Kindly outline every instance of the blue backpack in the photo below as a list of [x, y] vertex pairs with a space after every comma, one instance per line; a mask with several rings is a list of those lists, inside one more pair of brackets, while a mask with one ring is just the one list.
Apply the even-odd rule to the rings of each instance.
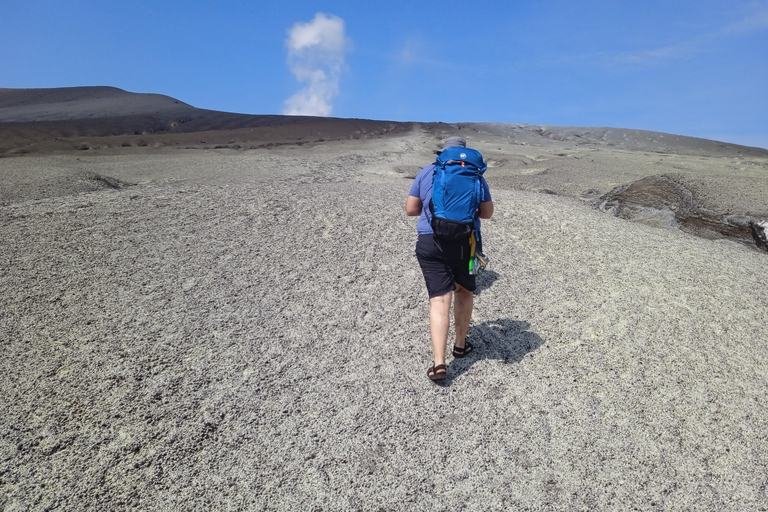
[[479, 214], [482, 191], [481, 177], [488, 167], [480, 153], [472, 148], [451, 147], [445, 149], [437, 158], [434, 164], [436, 169], [433, 175], [432, 197], [430, 202], [431, 224], [435, 238], [447, 240], [466, 240], [473, 234], [475, 220]]

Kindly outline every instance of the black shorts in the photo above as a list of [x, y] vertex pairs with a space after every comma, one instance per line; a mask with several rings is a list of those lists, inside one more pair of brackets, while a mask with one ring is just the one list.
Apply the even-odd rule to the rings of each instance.
[[457, 284], [470, 291], [476, 290], [475, 276], [469, 274], [469, 264], [470, 246], [469, 241], [459, 242], [435, 241], [432, 234], [418, 236], [416, 247], [416, 255], [423, 273], [430, 299], [455, 290]]

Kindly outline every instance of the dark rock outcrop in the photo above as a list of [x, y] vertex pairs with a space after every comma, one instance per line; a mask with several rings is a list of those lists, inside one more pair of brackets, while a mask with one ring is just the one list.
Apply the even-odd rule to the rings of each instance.
[[602, 211], [608, 212], [625, 219], [668, 228], [677, 228], [694, 235], [710, 239], [729, 239], [750, 245], [756, 242], [758, 247], [765, 248], [765, 223], [760, 223], [748, 214], [725, 214], [716, 212], [705, 207], [698, 202], [691, 190], [686, 187], [684, 183], [670, 175], [648, 176], [629, 184], [618, 186], [592, 203]]

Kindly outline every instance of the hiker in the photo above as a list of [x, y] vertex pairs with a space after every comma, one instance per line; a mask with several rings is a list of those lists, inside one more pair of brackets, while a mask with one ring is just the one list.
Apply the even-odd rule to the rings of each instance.
[[[454, 241], [435, 237], [432, 225], [433, 216], [430, 211], [430, 201], [432, 197], [432, 187], [440, 157], [438, 161], [422, 169], [417, 176], [406, 200], [405, 208], [407, 216], [419, 216], [417, 224], [418, 240], [416, 246], [416, 255], [423, 273], [429, 297], [430, 306], [429, 319], [434, 360], [427, 373], [430, 380], [441, 380], [447, 378], [447, 369], [445, 364], [446, 350], [449, 329], [451, 304], [454, 296], [455, 343], [453, 349], [453, 356], [460, 359], [470, 353], [474, 347], [466, 339], [472, 313], [474, 292], [476, 288], [475, 275], [469, 275], [470, 238]], [[480, 174], [480, 199], [473, 221], [475, 232], [479, 235], [480, 219], [490, 219], [493, 213], [493, 205], [487, 183]], [[448, 148], [466, 148], [465, 138], [452, 136], [445, 140], [442, 155], [449, 153]], [[485, 167], [480, 154], [470, 148], [479, 158], [484, 172]], [[446, 195], [452, 191], [446, 189]]]

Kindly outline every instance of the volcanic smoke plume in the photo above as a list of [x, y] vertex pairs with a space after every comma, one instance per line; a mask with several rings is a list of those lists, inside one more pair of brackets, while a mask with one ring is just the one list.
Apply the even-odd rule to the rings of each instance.
[[306, 84], [304, 88], [286, 100], [283, 113], [289, 115], [329, 116], [332, 111], [332, 99], [338, 94], [340, 75], [344, 65], [345, 55], [348, 48], [348, 40], [345, 34], [345, 25], [343, 19], [337, 16], [317, 13], [311, 22], [294, 24], [289, 31], [289, 36], [286, 42], [288, 49], [288, 65], [298, 81]]

